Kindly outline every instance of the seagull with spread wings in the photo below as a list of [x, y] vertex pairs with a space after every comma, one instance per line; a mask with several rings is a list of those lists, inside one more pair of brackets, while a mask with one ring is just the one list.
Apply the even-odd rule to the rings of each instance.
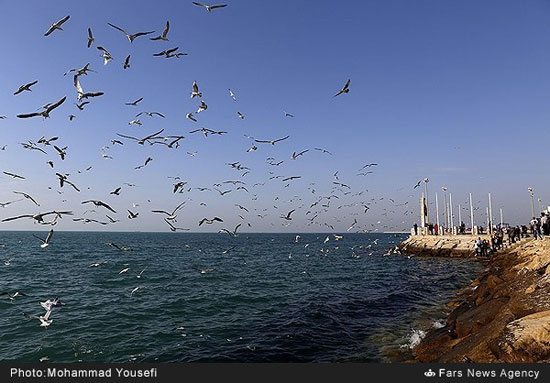
[[213, 10], [218, 8], [222, 8], [227, 6], [227, 4], [213, 5], [207, 5], [197, 2], [192, 2], [193, 4], [198, 6], [203, 7], [210, 13]]
[[130, 106], [135, 106], [144, 99], [142, 98], [144, 97], [141, 97], [136, 100], [132, 102], [128, 102], [124, 104]]
[[45, 239], [43, 239], [33, 234], [33, 236], [41, 241], [42, 241], [42, 243], [39, 247], [44, 248], [48, 247], [54, 232], [54, 231], [52, 228], [48, 233]]
[[168, 20], [166, 23], [166, 25], [161, 35], [158, 36], [153, 38], [150, 38], [150, 40], [160, 40], [169, 41], [167, 37], [167, 35], [169, 31], [170, 25]]
[[128, 39], [131, 43], [138, 37], [148, 35], [152, 33], [154, 33], [154, 31], [143, 32], [139, 32], [134, 34], [130, 34], [123, 29], [117, 26], [110, 23], [108, 23], [108, 25], [120, 31], [124, 34], [125, 34]]
[[68, 177], [67, 175], [59, 174], [61, 173], [56, 173], [57, 178], [58, 177], [60, 185], [60, 187], [63, 187], [65, 183], [69, 185], [74, 188], [77, 192], [81, 192], [80, 191], [76, 185], [71, 182], [67, 179]]
[[34, 219], [37, 223], [45, 224], [44, 219], [45, 216], [56, 214], [56, 217], [60, 217], [63, 215], [71, 215], [74, 213], [71, 211], [50, 211], [48, 212], [41, 213], [35, 214], [25, 214], [17, 216], [6, 218], [1, 220], [3, 221], [0, 222], [6, 222], [15, 220], [23, 218], [30, 218]]
[[274, 140], [260, 140], [256, 139], [253, 141], [260, 143], [268, 143], [272, 145], [274, 145], [278, 142], [288, 139], [291, 136], [285, 136], [285, 137]]
[[101, 51], [102, 53], [103, 54], [99, 56], [104, 58], [104, 65], [106, 65], [110, 62], [109, 61], [113, 60], [113, 58], [111, 54], [104, 48], [102, 46], [98, 46], [97, 49]]
[[30, 88], [34, 85], [38, 83], [38, 79], [34, 81], [20, 86], [17, 91], [14, 92], [14, 95], [17, 95], [25, 91], [32, 91]]
[[217, 217], [215, 217], [211, 219], [204, 218], [199, 222], [198, 226], [200, 226], [205, 223], [208, 224], [213, 224], [215, 222], [222, 222], [224, 221], [220, 218], [216, 216]]
[[28, 199], [34, 203], [35, 205], [40, 206], [40, 205], [33, 197], [26, 193], [17, 191], [15, 191], [12, 193], [21, 195], [25, 198]]
[[55, 103], [48, 105], [48, 107], [43, 110], [39, 112], [35, 112], [26, 114], [18, 114], [17, 117], [20, 118], [29, 118], [38, 116], [42, 116], [44, 118], [50, 118], [49, 114], [55, 109], [65, 102], [66, 98], [66, 96], [64, 96], [64, 97]]
[[48, 36], [49, 35], [56, 30], [63, 30], [61, 26], [70, 18], [70, 15], [68, 15], [56, 22], [51, 24], [50, 28], [48, 29], [44, 35], [44, 36]]
[[92, 32], [91, 28], [89, 28], [87, 29], [88, 33], [88, 38], [87, 47], [90, 48], [92, 44], [95, 40], [95, 39]]
[[333, 97], [339, 96], [340, 95], [344, 93], [349, 93], [349, 90], [350, 80], [349, 78], [343, 88], [338, 91]]
[[99, 200], [89, 200], [81, 202], [83, 204], [92, 203], [96, 206], [99, 207], [103, 207], [114, 213], [116, 213], [116, 211], [107, 204], [106, 203]]
[[177, 217], [176, 212], [183, 207], [185, 203], [185, 201], [181, 203], [172, 210], [172, 212], [168, 212], [163, 210], [152, 210], [153, 214], [154, 213], [166, 214], [168, 216], [164, 218], [169, 221], [175, 220]]

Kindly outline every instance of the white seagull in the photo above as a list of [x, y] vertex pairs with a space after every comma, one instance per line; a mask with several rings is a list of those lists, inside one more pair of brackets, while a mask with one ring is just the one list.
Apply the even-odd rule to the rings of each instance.
[[44, 35], [44, 36], [48, 36], [49, 35], [57, 29], [58, 30], [63, 30], [61, 26], [64, 23], [70, 18], [70, 15], [68, 15], [66, 16], [60, 20], [52, 24], [51, 25]]

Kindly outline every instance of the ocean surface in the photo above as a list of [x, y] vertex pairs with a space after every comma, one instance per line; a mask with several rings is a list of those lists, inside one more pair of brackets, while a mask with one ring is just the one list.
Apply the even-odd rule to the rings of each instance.
[[[43, 250], [32, 232], [0, 232], [0, 293], [20, 291], [27, 294], [11, 302], [6, 295], [0, 296], [0, 361], [36, 362], [40, 360], [54, 362], [156, 362], [301, 362], [394, 361], [409, 358], [410, 349], [430, 327], [439, 326], [446, 313], [444, 303], [482, 270], [484, 264], [471, 260], [408, 257], [390, 252], [405, 236], [400, 234], [344, 234], [338, 242], [332, 234], [324, 244], [327, 234], [301, 234], [297, 243], [294, 234], [241, 234], [235, 239], [226, 234], [162, 233], [55, 232], [50, 246]], [[22, 314], [41, 315], [45, 313], [39, 302], [58, 296], [65, 305], [53, 309], [49, 328], [40, 327], [39, 319], [26, 317]], [[109, 246], [109, 242], [133, 251], [125, 251]], [[45, 237], [46, 231], [35, 234]]]

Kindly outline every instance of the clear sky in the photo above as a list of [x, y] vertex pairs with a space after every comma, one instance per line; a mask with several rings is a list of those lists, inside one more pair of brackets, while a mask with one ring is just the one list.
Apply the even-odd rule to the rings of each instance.
[[[483, 221], [488, 192], [492, 192], [494, 216], [502, 206], [507, 223], [524, 223], [530, 218], [529, 185], [543, 204], [550, 204], [550, 178], [547, 174], [550, 109], [550, 5], [549, 1], [406, 1], [227, 1], [228, 6], [209, 13], [186, 0], [149, 2], [1, 1], [0, 116], [0, 150], [0, 170], [24, 175], [25, 180], [15, 180], [0, 172], [0, 203], [21, 198], [12, 191], [23, 191], [35, 197], [40, 207], [25, 199], [0, 209], [0, 218], [54, 209], [75, 211], [74, 217], [64, 217], [55, 228], [61, 230], [168, 230], [160, 215], [149, 212], [155, 209], [169, 210], [186, 200], [176, 226], [212, 232], [241, 223], [247, 231], [309, 231], [344, 230], [357, 218], [357, 229], [408, 229], [416, 219], [421, 188], [412, 189], [418, 180], [428, 177], [432, 209], [435, 191], [446, 185], [453, 194], [453, 202], [464, 206], [469, 192], [473, 192], [477, 218]], [[111, 144], [117, 133], [141, 137], [164, 128], [164, 134], [185, 135], [178, 150], [161, 145]], [[67, 69], [83, 67], [88, 61], [95, 72], [79, 78], [85, 91], [105, 91], [79, 112], [72, 76], [62, 76]], [[250, 193], [225, 183], [221, 189], [234, 190], [222, 197], [215, 191], [171, 193], [174, 181], [167, 176], [179, 176], [190, 187], [209, 187], [225, 180], [242, 180]], [[86, 217], [106, 221], [106, 209], [80, 204], [89, 198], [103, 200], [117, 210], [118, 224], [105, 226], [72, 222], [72, 218]], [[59, 136], [57, 146], [69, 146], [63, 162], [51, 147], [43, 147], [49, 154], [26, 150], [18, 143], [37, 140], [42, 136]], [[131, 44], [122, 33], [106, 25], [112, 23], [132, 32], [155, 30], [158, 35], [170, 20], [169, 41], [150, 41], [148, 36], [138, 38]], [[66, 95], [68, 100], [48, 118], [17, 119], [15, 114], [31, 112]], [[197, 124], [184, 117], [200, 104], [189, 96], [193, 80], [197, 82], [209, 109], [197, 115]], [[49, 230], [24, 219], [0, 224], [0, 230]], [[260, 139], [291, 138], [275, 145], [257, 144], [258, 150], [246, 153], [253, 143], [245, 134]], [[140, 116], [143, 126], [127, 125], [139, 111], [161, 111], [167, 118]], [[55, 172], [68, 173], [81, 192], [59, 186]], [[167, 59], [151, 55], [176, 46], [189, 56]], [[50, 24], [70, 14], [62, 30], [43, 37]], [[207, 136], [188, 132], [201, 127], [229, 132], [222, 136]], [[115, 59], [105, 67], [96, 46], [104, 46]], [[39, 79], [32, 91], [12, 96], [20, 85]], [[223, 217], [223, 224], [197, 226], [200, 218]], [[238, 161], [251, 169], [248, 175], [229, 167], [225, 163]], [[367, 176], [357, 176], [358, 169], [370, 162], [378, 163]], [[319, 197], [333, 195], [329, 207], [311, 206]], [[338, 179], [352, 188], [335, 189], [333, 173], [339, 170]], [[86, 47], [88, 26], [92, 28], [96, 40], [91, 48]], [[331, 97], [351, 78], [350, 93]], [[269, 176], [303, 176], [289, 183]], [[128, 220], [126, 209], [141, 213], [138, 219]], [[265, 162], [269, 156], [285, 163], [276, 167]], [[144, 169], [133, 170], [150, 156], [154, 159]], [[311, 149], [296, 160], [290, 160], [291, 153]], [[292, 222], [279, 218], [295, 208]], [[122, 64], [129, 53], [131, 68], [124, 71]], [[111, 159], [101, 158], [101, 147], [106, 146]], [[144, 96], [138, 107], [123, 105]], [[108, 193], [122, 185], [120, 197]], [[328, 149], [333, 156], [316, 151], [315, 147]], [[237, 101], [230, 99], [228, 87], [236, 93]], [[320, 213], [313, 225], [306, 219]], [[249, 210], [249, 214], [235, 206], [237, 202]], [[371, 205], [366, 214], [361, 203]], [[285, 118], [283, 110], [296, 116]], [[138, 184], [130, 189], [123, 182]], [[54, 170], [45, 163], [52, 159]], [[78, 116], [69, 122], [69, 113]]]

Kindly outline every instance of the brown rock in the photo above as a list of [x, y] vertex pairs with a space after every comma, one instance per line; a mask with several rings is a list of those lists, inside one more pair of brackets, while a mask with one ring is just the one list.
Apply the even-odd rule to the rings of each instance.
[[550, 358], [550, 310], [547, 310], [529, 315], [514, 321], [508, 324], [505, 329], [499, 347], [502, 353], [501, 358], [507, 362], [536, 362]]

